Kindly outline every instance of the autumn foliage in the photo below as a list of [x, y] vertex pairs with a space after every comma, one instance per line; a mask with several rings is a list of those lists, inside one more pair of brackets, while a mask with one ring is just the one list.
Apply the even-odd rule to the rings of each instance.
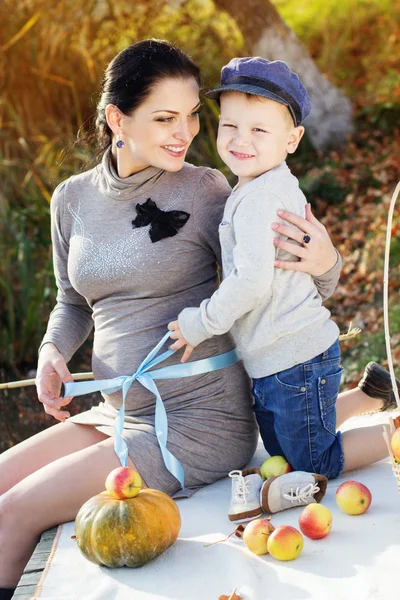
[[[345, 381], [351, 387], [356, 385], [363, 368], [368, 360], [376, 360], [387, 366], [383, 324], [383, 267], [389, 203], [399, 177], [400, 169], [400, 155], [396, 150], [400, 141], [400, 130], [385, 135], [381, 131], [371, 128], [359, 133], [342, 154], [332, 152], [329, 156], [316, 160], [316, 165], [301, 173], [304, 163], [291, 166], [302, 180], [302, 186], [314, 206], [314, 211], [327, 228], [343, 259], [343, 268], [340, 281], [334, 295], [326, 304], [344, 334], [350, 321], [362, 329], [362, 334], [355, 339], [341, 344], [346, 371]], [[395, 214], [391, 236], [391, 257], [389, 279], [390, 313], [390, 328], [394, 365], [400, 361], [400, 273], [399, 269], [400, 257], [400, 218], [398, 209]]]

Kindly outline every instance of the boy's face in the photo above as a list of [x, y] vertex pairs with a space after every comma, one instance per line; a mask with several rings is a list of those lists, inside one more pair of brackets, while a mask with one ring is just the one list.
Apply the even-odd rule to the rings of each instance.
[[279, 103], [260, 96], [249, 98], [244, 92], [223, 92], [220, 97], [221, 110], [217, 141], [218, 152], [224, 162], [239, 179], [239, 186], [278, 165], [286, 159], [287, 154], [295, 151], [304, 132], [303, 126], [295, 127], [291, 116], [287, 107]]

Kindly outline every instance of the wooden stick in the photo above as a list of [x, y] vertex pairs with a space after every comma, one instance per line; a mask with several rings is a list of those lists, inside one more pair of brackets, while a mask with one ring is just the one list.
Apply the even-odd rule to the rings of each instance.
[[[396, 187], [391, 200], [388, 219], [385, 253], [384, 276], [384, 294], [383, 298], [384, 310], [384, 322], [386, 347], [388, 358], [389, 369], [391, 377], [393, 389], [398, 407], [400, 409], [400, 400], [397, 388], [396, 378], [395, 377], [391, 353], [389, 326], [388, 309], [388, 277], [389, 265], [390, 245], [392, 222], [395, 203], [400, 192], [400, 181]], [[35, 379], [24, 380], [5, 383], [0, 383], [0, 390], [26, 387], [35, 385]], [[352, 329], [352, 322], [350, 324], [348, 332], [339, 336], [340, 340], [351, 338], [359, 334], [362, 331], [356, 327]], [[87, 373], [78, 373], [72, 374], [73, 379], [77, 381], [94, 379], [92, 371]]]
[[[384, 266], [383, 298], [384, 320], [385, 339], [388, 362], [392, 385], [393, 390], [398, 408], [400, 408], [400, 402], [393, 365], [391, 350], [391, 344], [389, 326], [389, 296], [388, 292], [389, 276], [389, 268], [390, 246], [393, 213], [395, 204], [400, 191], [400, 181], [396, 187], [392, 197], [389, 209], [387, 230], [386, 235], [385, 255]], [[395, 429], [393, 420], [390, 416], [388, 426], [383, 426], [383, 435], [388, 449], [389, 455], [392, 465], [392, 470], [397, 483], [399, 494], [400, 492], [400, 465], [396, 463], [391, 447], [389, 436], [391, 437]]]
[[393, 213], [395, 204], [400, 191], [400, 181], [396, 187], [391, 200], [388, 217], [388, 222], [386, 236], [384, 268], [383, 295], [384, 325], [387, 356], [393, 391], [395, 396], [398, 408], [400, 409], [400, 400], [393, 365], [391, 350], [391, 344], [389, 328], [388, 286], [389, 282], [389, 267], [390, 247]]
[[[0, 383], [0, 390], [5, 389], [9, 389], [25, 387], [31, 386], [35, 385], [35, 379], [29, 379], [25, 380], [17, 381], [5, 383]], [[340, 341], [354, 337], [360, 333], [361, 333], [361, 329], [357, 327], [352, 328], [352, 323], [351, 321], [347, 333], [339, 336]], [[88, 372], [86, 373], [78, 373], [72, 374], [73, 380], [78, 381], [94, 379], [93, 372]]]
[[[31, 386], [35, 385], [35, 379], [28, 379], [24, 380], [5, 383], [0, 383], [0, 389], [9, 389], [25, 387]], [[78, 373], [72, 374], [73, 380], [78, 381], [94, 379], [93, 372], [88, 372], [86, 373]]]

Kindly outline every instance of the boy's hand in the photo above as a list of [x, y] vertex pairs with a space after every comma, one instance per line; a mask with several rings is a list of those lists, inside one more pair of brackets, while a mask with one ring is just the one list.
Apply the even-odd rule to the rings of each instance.
[[176, 340], [177, 340], [174, 344], [170, 346], [170, 350], [178, 350], [185, 346], [186, 346], [184, 353], [181, 359], [181, 363], [187, 362], [192, 353], [194, 349], [194, 346], [190, 345], [185, 339], [182, 334], [180, 330], [178, 320], [169, 323], [167, 328], [171, 331], [170, 338]]

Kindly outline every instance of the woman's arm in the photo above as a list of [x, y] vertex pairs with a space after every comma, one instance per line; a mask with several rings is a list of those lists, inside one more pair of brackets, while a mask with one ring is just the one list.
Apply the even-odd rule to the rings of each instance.
[[39, 356], [36, 380], [37, 391], [39, 400], [44, 404], [44, 411], [62, 422], [71, 415], [67, 412], [60, 409], [70, 402], [72, 398], [60, 398], [61, 384], [73, 380], [66, 364], [76, 350], [87, 338], [93, 326], [92, 311], [85, 299], [72, 287], [68, 274], [69, 235], [64, 232], [67, 221], [67, 217], [64, 207], [65, 202], [64, 198], [66, 181], [57, 187], [53, 195], [51, 203], [51, 222], [54, 271], [57, 285], [57, 303], [50, 316], [45, 336], [39, 349]]
[[66, 208], [66, 189], [68, 185], [68, 180], [59, 185], [54, 192], [51, 201], [51, 229], [53, 264], [57, 288], [57, 302], [51, 313], [48, 323], [47, 330], [39, 350], [39, 352], [44, 344], [51, 343], [56, 347], [67, 363], [87, 338], [93, 326], [92, 311], [85, 297], [78, 293], [70, 281], [68, 270], [69, 248], [69, 241], [71, 234], [71, 216]]
[[[278, 211], [278, 216], [294, 226], [286, 225], [276, 222], [272, 224], [272, 229], [290, 239], [295, 240], [301, 244], [300, 246], [279, 238], [274, 238], [274, 245], [299, 257], [300, 261], [295, 262], [278, 260], [274, 263], [276, 267], [289, 270], [295, 270], [308, 273], [313, 277], [319, 292], [324, 300], [332, 294], [338, 282], [342, 263], [340, 255], [333, 245], [325, 226], [320, 223], [312, 213], [310, 204], [306, 205], [306, 220], [288, 211]], [[302, 241], [305, 234], [309, 234], [310, 240], [307, 244]]]
[[60, 397], [62, 383], [72, 382], [73, 380], [65, 360], [53, 343], [45, 343], [40, 350], [37, 371], [36, 384], [38, 399], [43, 404], [45, 412], [60, 421], [64, 422], [71, 414], [60, 409], [70, 403], [73, 397]]

